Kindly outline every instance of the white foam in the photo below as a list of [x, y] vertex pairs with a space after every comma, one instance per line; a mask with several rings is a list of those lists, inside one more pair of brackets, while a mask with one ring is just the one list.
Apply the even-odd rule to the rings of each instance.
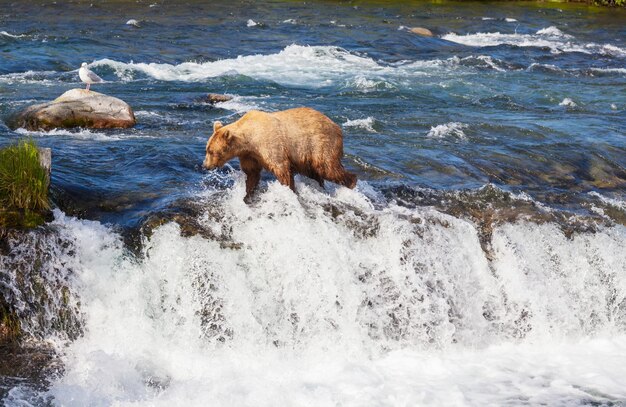
[[609, 73], [626, 74], [626, 68], [591, 68], [589, 69], [593, 72], [604, 73]]
[[571, 38], [573, 37], [564, 33], [556, 27], [555, 26], [551, 26], [546, 28], [538, 30], [537, 33], [539, 35], [546, 35], [550, 36], [561, 37]]
[[587, 193], [591, 196], [593, 196], [599, 199], [604, 203], [608, 205], [613, 206], [619, 209], [626, 211], [626, 200], [622, 199], [614, 198], [607, 197], [597, 192], [596, 193], [595, 191]]
[[444, 138], [453, 137], [465, 140], [466, 136], [462, 129], [466, 129], [468, 126], [465, 124], [457, 122], [449, 122], [449, 123], [438, 125], [431, 128], [426, 137], [437, 138]]
[[184, 124], [195, 123], [188, 118], [169, 112], [170, 113], [141, 110], [139, 111], [135, 111], [134, 113], [137, 118], [144, 119], [150, 121], [155, 121], [160, 123], [177, 124]]
[[577, 105], [572, 99], [568, 98], [564, 98], [559, 104], [561, 106], [572, 107], [576, 107]]
[[176, 65], [151, 63], [125, 63], [107, 59], [95, 61], [91, 66], [106, 66], [112, 68], [120, 79], [128, 81], [134, 79], [139, 72], [157, 80], [195, 82], [225, 75], [243, 75], [260, 80], [269, 80], [280, 84], [314, 88], [330, 86], [346, 86], [365, 91], [394, 88], [398, 83], [409, 83], [413, 79], [429, 75], [445, 75], [464, 67], [461, 61], [473, 58], [483, 58], [487, 64], [491, 57], [484, 56], [463, 58], [453, 57], [447, 60], [429, 60], [397, 63], [392, 65], [381, 64], [368, 57], [353, 54], [341, 48], [326, 46], [310, 46], [290, 45], [277, 54], [240, 56], [236, 58], [203, 63], [187, 62]]
[[[610, 44], [605, 44], [601, 46], [601, 50], [606, 54], [616, 56], [622, 57], [626, 56], [626, 49], [618, 47], [614, 45]], [[592, 43], [588, 45], [593, 48], [594, 47], [598, 45]]]
[[373, 127], [375, 121], [373, 117], [369, 117], [361, 119], [348, 120], [342, 125], [345, 127], [353, 127], [360, 128], [366, 130], [370, 132], [376, 132], [376, 131]]
[[295, 19], [285, 19], [287, 20], [283, 20], [282, 22], [288, 24], [297, 24], [297, 20]]
[[136, 117], [152, 117], [164, 119], [166, 117], [162, 114], [157, 112], [151, 111], [145, 111], [141, 110], [143, 111], [135, 111], [134, 113]]
[[12, 34], [6, 31], [0, 31], [0, 35], [12, 38], [22, 38], [27, 36], [24, 34]]
[[0, 75], [0, 83], [12, 84], [16, 83], [25, 84], [54, 85], [58, 85], [59, 81], [51, 79], [49, 78], [53, 76], [58, 75], [58, 72], [52, 71], [34, 71], [30, 70], [25, 72], [21, 72], [4, 74]]
[[258, 101], [263, 98], [255, 97], [249, 97], [235, 96], [228, 101], [216, 103], [215, 106], [223, 109], [235, 111], [237, 113], [243, 113], [247, 112], [251, 110], [268, 110], [261, 107]]
[[346, 86], [350, 88], [354, 88], [360, 91], [365, 93], [384, 89], [392, 89], [397, 88], [395, 84], [389, 81], [382, 78], [369, 78], [362, 75], [359, 75], [354, 78], [346, 82]]
[[251, 19], [248, 19], [246, 24], [248, 28], [249, 27], [253, 27], [258, 25], [259, 24]]
[[579, 52], [589, 54], [598, 54], [618, 56], [626, 55], [626, 50], [611, 44], [607, 44], [601, 45], [593, 43], [581, 43], [576, 41], [574, 37], [565, 33], [553, 26], [539, 30], [536, 34], [512, 34], [496, 32], [490, 33], [479, 33], [463, 35], [452, 33], [447, 34], [442, 37], [443, 39], [457, 43], [470, 46], [485, 47], [503, 45], [511, 45], [521, 47], [532, 47], [549, 48], [553, 53], [570, 52]]
[[[94, 400], [103, 405], [164, 406], [243, 406], [268, 407], [277, 405], [330, 407], [339, 405], [349, 407], [379, 406], [384, 407], [427, 405], [438, 406], [519, 405], [576, 405], [591, 401], [600, 404], [608, 404], [615, 400], [624, 400], [626, 382], [619, 374], [624, 374], [625, 335], [613, 338], [586, 341], [579, 344], [543, 344], [531, 346], [508, 343], [481, 351], [422, 352], [396, 351], [373, 361], [350, 358], [332, 353], [315, 356], [287, 357], [273, 350], [256, 355], [245, 352], [224, 351], [222, 355], [210, 357], [199, 354], [193, 360], [184, 357], [178, 361], [181, 365], [192, 364], [194, 372], [186, 374], [175, 362], [166, 371], [146, 359], [134, 366], [126, 366], [122, 360], [110, 362], [104, 355], [91, 357], [93, 365], [85, 368], [85, 381], [76, 387], [63, 386], [52, 394], [66, 406], [94, 405]], [[175, 377], [165, 376], [166, 388], [146, 389], [142, 382], [151, 379], [157, 381], [172, 371]], [[93, 370], [100, 370], [105, 385], [99, 388], [93, 379]], [[117, 376], [126, 380], [111, 383]]]
[[33, 131], [22, 128], [18, 128], [14, 132], [23, 135], [43, 137], [58, 136], [68, 136], [76, 138], [106, 141], [118, 140], [120, 139], [117, 135], [113, 136], [97, 132], [93, 132], [88, 129], [78, 129], [74, 130], [62, 129], [54, 129], [47, 131]]
[[271, 80], [284, 84], [304, 84], [314, 87], [326, 86], [332, 84], [335, 80], [345, 78], [360, 71], [385, 72], [391, 69], [380, 66], [370, 58], [359, 57], [339, 48], [318, 46], [314, 47], [292, 45], [277, 54], [241, 56], [237, 58], [204, 63], [187, 62], [178, 65], [147, 63], [124, 63], [106, 59], [93, 62], [94, 66], [103, 65], [112, 67], [121, 78], [131, 78], [133, 71], [138, 71], [160, 80], [177, 81], [199, 81], [218, 76], [240, 74], [259, 79]]
[[487, 64], [488, 66], [497, 71], [503, 72], [506, 71], [495, 63], [492, 57], [488, 56], [480, 55], [481, 56], [473, 57], [466, 57], [461, 60], [465, 61], [470, 60], [474, 58], [483, 62]]
[[543, 69], [555, 72], [562, 72], [562, 69], [555, 65], [551, 64], [532, 63], [527, 69], [531, 71], [537, 68]]
[[89, 129], [80, 128], [74, 129], [54, 129], [47, 131], [33, 131], [22, 128], [17, 128], [15, 132], [22, 135], [42, 137], [67, 136], [79, 139], [102, 141], [117, 141], [128, 138], [150, 138], [154, 136], [135, 134], [114, 133], [110, 134], [103, 132], [93, 131]]
[[505, 21], [508, 22], [517, 22], [518, 20], [514, 18], [505, 18]]
[[130, 19], [124, 24], [129, 25], [139, 28], [140, 26], [139, 22], [135, 19]]
[[298, 181], [299, 196], [273, 181], [252, 206], [242, 203], [245, 185], [238, 173], [234, 188], [223, 196], [210, 191], [206, 201], [219, 205], [220, 218], [206, 215], [199, 220], [218, 234], [227, 234], [237, 247], [228, 248], [199, 236], [182, 238], [179, 227], [169, 223], [155, 230], [137, 259], [123, 250], [122, 237], [98, 223], [79, 221], [56, 212], [55, 225], [75, 246], [73, 266], [86, 324], [84, 336], [63, 348], [64, 375], [53, 382], [50, 393], [56, 403], [67, 406], [104, 405], [169, 406], [173, 405], [310, 406], [485, 405], [605, 403], [626, 398], [626, 337], [623, 331], [624, 313], [619, 304], [626, 299], [625, 251], [626, 227], [601, 228], [595, 233], [567, 236], [555, 225], [524, 222], [496, 226], [493, 230], [491, 265], [483, 251], [474, 225], [427, 208], [410, 209], [389, 205], [378, 208], [358, 190], [331, 187], [328, 194]]

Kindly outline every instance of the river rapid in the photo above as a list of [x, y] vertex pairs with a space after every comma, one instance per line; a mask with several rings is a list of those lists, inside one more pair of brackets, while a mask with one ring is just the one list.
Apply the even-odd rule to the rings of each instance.
[[[28, 137], [53, 151], [52, 192], [55, 219], [43, 228], [11, 238], [0, 250], [0, 293], [14, 305], [33, 344], [52, 350], [54, 367], [31, 377], [0, 377], [0, 396], [4, 405], [114, 406], [413, 406], [624, 405], [626, 401], [626, 22], [626, 10], [550, 3], [260, 1], [168, 2], [154, 1], [8, 2], [0, 12], [0, 116], [4, 118], [27, 105], [47, 101], [80, 84], [77, 70], [83, 60], [106, 81], [92, 89], [123, 99], [135, 109], [137, 127], [123, 130], [12, 131], [0, 123], [0, 145]], [[325, 113], [344, 129], [345, 166], [360, 179], [354, 191], [328, 183], [325, 191], [307, 178], [296, 177], [297, 196], [266, 173], [254, 201], [244, 204], [245, 179], [236, 160], [221, 170], [203, 171], [204, 146], [216, 119], [229, 124], [251, 109], [275, 111], [306, 105]], [[233, 100], [212, 105], [203, 99], [209, 92], [231, 95]], [[414, 35], [409, 27], [431, 28], [433, 38]]]

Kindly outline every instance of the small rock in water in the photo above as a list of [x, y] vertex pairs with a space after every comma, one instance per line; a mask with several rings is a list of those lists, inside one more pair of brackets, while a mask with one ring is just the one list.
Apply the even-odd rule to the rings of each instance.
[[14, 129], [21, 128], [28, 130], [49, 130], [57, 128], [70, 128], [79, 127], [100, 129], [105, 128], [129, 128], [137, 123], [132, 109], [127, 103], [117, 98], [96, 92], [83, 89], [71, 89], [53, 101], [47, 103], [32, 105], [8, 119], [8, 126]]
[[428, 37], [433, 37], [433, 33], [428, 29], [421, 27], [412, 27], [414, 28], [410, 28], [409, 31], [415, 34]]
[[52, 153], [51, 148], [40, 148], [42, 147], [38, 148], [38, 156], [40, 164], [44, 170], [48, 173], [48, 177], [50, 175], [51, 171]]
[[221, 94], [209, 93], [206, 97], [202, 98], [202, 101], [211, 104], [226, 102], [233, 99], [233, 97], [231, 96]]
[[247, 22], [247, 27], [253, 27], [258, 25], [258, 23], [257, 23], [251, 19], [250, 18]]
[[126, 25], [130, 25], [135, 27], [140, 28], [139, 22], [138, 21], [134, 19], [131, 19], [126, 22]]

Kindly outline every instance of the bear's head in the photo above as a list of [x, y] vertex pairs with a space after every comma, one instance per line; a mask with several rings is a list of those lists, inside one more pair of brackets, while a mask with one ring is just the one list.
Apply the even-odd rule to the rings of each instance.
[[235, 156], [233, 143], [232, 145], [233, 136], [227, 126], [223, 126], [221, 122], [217, 121], [214, 124], [214, 131], [212, 135], [209, 139], [206, 146], [206, 154], [203, 166], [208, 170], [220, 167]]

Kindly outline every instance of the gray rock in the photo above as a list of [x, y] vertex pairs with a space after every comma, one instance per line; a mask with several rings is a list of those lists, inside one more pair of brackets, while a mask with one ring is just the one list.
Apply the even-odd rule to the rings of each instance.
[[51, 172], [51, 161], [52, 157], [51, 148], [43, 148], [39, 147], [38, 150], [39, 161], [42, 167], [47, 171], [48, 175], [49, 176]]
[[409, 31], [415, 34], [428, 37], [433, 37], [433, 34], [429, 29], [421, 27], [412, 27], [414, 28], [410, 28]]
[[203, 96], [202, 101], [206, 103], [213, 104], [225, 102], [233, 99], [233, 97], [228, 95], [212, 93], [208, 93], [204, 98]]
[[108, 128], [129, 128], [137, 123], [131, 107], [123, 101], [117, 98], [96, 92], [83, 89], [73, 89], [66, 92], [58, 98], [51, 102], [31, 106], [9, 118], [8, 124], [12, 129], [23, 128], [30, 130], [50, 130], [56, 128], [68, 128], [79, 127], [99, 129]]

